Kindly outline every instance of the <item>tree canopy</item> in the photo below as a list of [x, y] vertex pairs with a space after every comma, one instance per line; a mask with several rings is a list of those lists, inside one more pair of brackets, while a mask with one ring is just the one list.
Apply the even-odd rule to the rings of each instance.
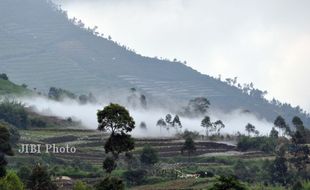
[[111, 103], [110, 105], [105, 107], [103, 110], [99, 110], [97, 113], [97, 120], [99, 124], [98, 126], [98, 130], [105, 131], [109, 131], [113, 134], [120, 133], [124, 133], [131, 132], [135, 127], [135, 123], [133, 119], [130, 115], [126, 108], [117, 104], [115, 104]]

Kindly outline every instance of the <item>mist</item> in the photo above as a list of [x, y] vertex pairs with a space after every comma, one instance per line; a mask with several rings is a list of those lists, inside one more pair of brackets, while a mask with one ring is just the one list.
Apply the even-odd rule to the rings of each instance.
[[[87, 104], [81, 105], [76, 101], [68, 99], [60, 102], [41, 97], [33, 97], [29, 98], [24, 98], [18, 99], [28, 107], [33, 107], [35, 112], [49, 116], [54, 116], [65, 119], [71, 117], [74, 121], [79, 121], [88, 129], [97, 129], [98, 124], [97, 121], [96, 114], [98, 110], [102, 109], [110, 103], [109, 101], [98, 104]], [[205, 135], [205, 130], [200, 126], [202, 118], [188, 119], [190, 118], [180, 117], [181, 122], [183, 127], [177, 131], [173, 127], [168, 131], [155, 125], [160, 118], [165, 118], [165, 114], [171, 113], [169, 110], [156, 108], [146, 109], [134, 109], [126, 106], [136, 123], [136, 127], [131, 134], [136, 137], [172, 137], [178, 132], [186, 130], [195, 131]], [[238, 132], [245, 133], [244, 129], [247, 123], [253, 124], [259, 130], [261, 135], [267, 135], [271, 129], [273, 125], [265, 120], [260, 120], [252, 114], [242, 114], [239, 109], [227, 114], [214, 110], [210, 110], [208, 114], [211, 118], [211, 121], [222, 120], [226, 126], [221, 132], [223, 134], [234, 134]], [[140, 122], [145, 122], [147, 126], [147, 129], [140, 128]]]
[[310, 104], [309, 100], [310, 92], [304, 90], [310, 75], [307, 73], [310, 69], [310, 56], [309, 51], [310, 45], [310, 22], [309, 1], [278, 0], [269, 1], [265, 0], [257, 0], [249, 1], [245, 0], [229, 1], [220, 0], [216, 1], [204, 0], [160, 0], [156, 1], [144, 0], [133, 0], [129, 1], [119, 0], [91, 0], [87, 1], [79, 0], [73, 0], [59, 1], [55, 0], [68, 12], [69, 17], [75, 17], [82, 20], [88, 27], [98, 26], [98, 32], [103, 33], [106, 37], [111, 35], [113, 40], [130, 47], [142, 55], [162, 57], [172, 59], [186, 60], [188, 65], [200, 72], [217, 77], [220, 73], [223, 78], [237, 76], [241, 83], [253, 82], [258, 88], [269, 91], [268, 99], [274, 97], [284, 102], [289, 102], [294, 106], [298, 105], [310, 111]]

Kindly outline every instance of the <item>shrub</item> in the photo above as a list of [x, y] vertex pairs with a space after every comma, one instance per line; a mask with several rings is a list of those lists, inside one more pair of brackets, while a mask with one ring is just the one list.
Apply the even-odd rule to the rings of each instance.
[[276, 145], [277, 144], [276, 139], [268, 137], [254, 137], [244, 136], [240, 136], [238, 142], [237, 146], [239, 150], [243, 151], [252, 150], [259, 150], [267, 153], [271, 153], [274, 152]]
[[9, 79], [7, 75], [8, 74], [2, 73], [0, 75], [0, 79], [5, 80], [9, 80]]
[[142, 151], [140, 158], [140, 161], [144, 164], [149, 165], [153, 165], [158, 162], [159, 158], [158, 159], [158, 154], [156, 150], [150, 146], [145, 146]]
[[15, 101], [5, 100], [4, 101], [0, 103], [0, 120], [2, 120], [13, 125], [18, 128], [26, 129], [27, 128], [28, 120], [28, 115], [25, 109], [24, 105], [19, 102]]
[[116, 177], [107, 177], [105, 178], [100, 182], [96, 185], [95, 184], [95, 189], [98, 190], [121, 190], [125, 189], [125, 186], [123, 182], [120, 178]]
[[74, 185], [73, 190], [91, 190], [92, 188], [88, 186], [88, 185], [81, 181], [77, 181]]
[[0, 179], [0, 189], [3, 190], [22, 190], [24, 189], [24, 185], [23, 184], [19, 178], [15, 173], [11, 172], [9, 172], [4, 178]]
[[124, 178], [129, 185], [139, 185], [143, 183], [144, 181], [145, 183], [145, 179], [147, 172], [148, 171], [143, 170], [139, 169], [141, 170], [134, 170], [126, 171], [123, 175]]

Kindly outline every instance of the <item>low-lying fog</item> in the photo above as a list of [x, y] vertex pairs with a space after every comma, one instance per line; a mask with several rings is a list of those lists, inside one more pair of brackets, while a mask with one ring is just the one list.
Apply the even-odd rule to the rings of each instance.
[[[86, 104], [82, 105], [75, 101], [69, 100], [59, 102], [40, 97], [34, 97], [32, 98], [23, 98], [19, 100], [28, 106], [32, 106], [36, 107], [36, 111], [44, 115], [55, 116], [62, 118], [66, 118], [71, 117], [75, 120], [81, 121], [83, 125], [90, 129], [96, 129], [98, 124], [96, 116], [97, 110], [102, 109], [110, 103], [96, 104]], [[160, 118], [165, 118], [166, 114], [171, 113], [167, 110], [159, 109], [132, 109], [127, 107], [129, 110], [136, 123], [136, 127], [132, 133], [135, 137], [166, 137], [174, 135], [177, 131], [173, 128], [168, 131], [165, 129], [155, 125]], [[252, 114], [242, 114], [239, 110], [226, 114], [212, 110], [209, 110], [208, 114], [211, 118], [212, 122], [221, 119], [225, 125], [225, 128], [221, 130], [221, 133], [226, 133], [233, 134], [238, 132], [245, 133], [245, 127], [247, 123], [253, 124], [259, 130], [261, 135], [265, 135], [269, 133], [273, 125], [265, 120], [260, 120]], [[188, 119], [190, 118], [179, 117], [183, 126], [181, 130], [187, 129], [192, 131], [196, 131], [202, 134], [205, 134], [205, 130], [200, 126], [202, 118]], [[141, 129], [140, 124], [142, 121], [146, 123], [148, 129]]]

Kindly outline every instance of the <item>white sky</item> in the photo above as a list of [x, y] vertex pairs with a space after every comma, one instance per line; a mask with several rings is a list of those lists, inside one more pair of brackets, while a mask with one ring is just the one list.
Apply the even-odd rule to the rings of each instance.
[[233, 1], [225, 0], [90, 0], [58, 0], [71, 17], [77, 17], [89, 26], [99, 26], [98, 30], [106, 36], [111, 35], [114, 40], [134, 49], [140, 54], [153, 57], [157, 56], [171, 59], [186, 60], [188, 65], [203, 73], [215, 76], [222, 74], [222, 78], [238, 76], [240, 82], [254, 82], [255, 86], [269, 92], [270, 96], [291, 103], [295, 106], [300, 105], [310, 112], [310, 90], [309, 86], [310, 74], [310, 0], [237, 0]]

